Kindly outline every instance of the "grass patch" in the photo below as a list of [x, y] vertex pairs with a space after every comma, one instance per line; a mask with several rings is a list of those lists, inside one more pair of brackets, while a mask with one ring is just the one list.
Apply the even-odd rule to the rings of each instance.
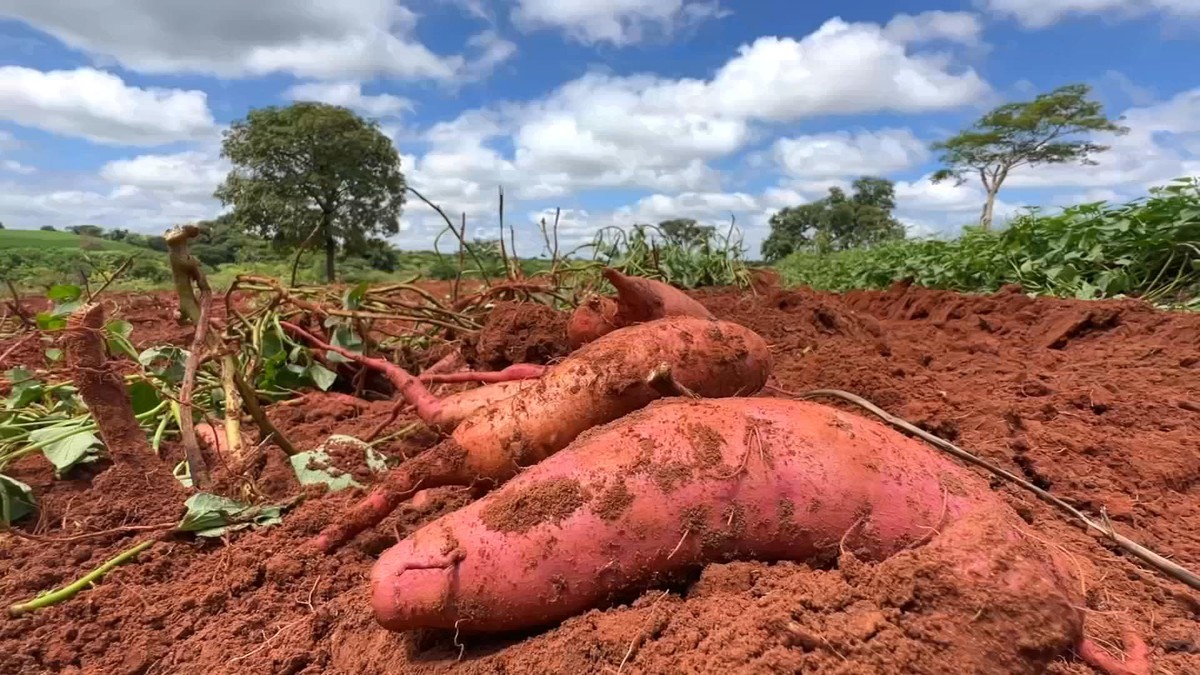
[[58, 231], [0, 229], [0, 250], [21, 249], [73, 249], [85, 251], [123, 251], [128, 253], [147, 250], [125, 242], [113, 241], [90, 236]]

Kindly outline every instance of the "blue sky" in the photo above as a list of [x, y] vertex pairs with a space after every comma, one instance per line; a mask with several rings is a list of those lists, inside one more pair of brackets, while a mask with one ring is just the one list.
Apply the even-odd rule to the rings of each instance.
[[[210, 1], [160, 0], [0, 0], [0, 221], [10, 228], [92, 223], [152, 232], [221, 212], [210, 193], [229, 168], [219, 157], [220, 130], [253, 107], [311, 98], [349, 106], [378, 120], [399, 148], [408, 180], [452, 213], [466, 212], [472, 233], [495, 234], [496, 186], [502, 185], [523, 253], [540, 246], [535, 220], [561, 206], [563, 243], [581, 243], [600, 227], [683, 217], [724, 224], [734, 214], [755, 254], [772, 211], [808, 201], [865, 173], [896, 180], [899, 215], [913, 234], [951, 234], [976, 219], [982, 199], [979, 185], [931, 184], [927, 175], [938, 166], [927, 145], [969, 124], [988, 108], [1074, 82], [1088, 82], [1111, 115], [1123, 115], [1130, 129], [1094, 167], [1064, 166], [1029, 169], [1013, 175], [1000, 194], [1001, 219], [1026, 205], [1056, 206], [1091, 199], [1130, 199], [1179, 176], [1200, 173], [1200, 0], [992, 0], [814, 3], [714, 0], [309, 0]], [[410, 200], [397, 244], [426, 249], [441, 227], [429, 209]]]

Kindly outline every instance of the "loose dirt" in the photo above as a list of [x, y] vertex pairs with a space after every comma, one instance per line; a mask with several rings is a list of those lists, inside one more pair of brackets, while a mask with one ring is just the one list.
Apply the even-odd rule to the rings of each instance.
[[546, 363], [566, 355], [569, 350], [566, 343], [566, 329], [568, 314], [545, 305], [533, 303], [500, 302], [492, 309], [478, 334], [464, 342], [463, 353], [469, 363], [479, 370], [499, 370], [516, 363]]
[[[927, 545], [875, 566], [845, 556], [831, 567], [745, 562], [709, 566], [684, 583], [649, 590], [629, 605], [597, 609], [537, 633], [483, 638], [438, 631], [397, 634], [379, 629], [369, 613], [367, 575], [377, 554], [422, 523], [470, 502], [469, 491], [452, 488], [429, 491], [331, 557], [300, 557], [299, 547], [363, 493], [299, 490], [281, 456], [267, 455], [258, 485], [274, 499], [305, 494], [277, 527], [235, 533], [222, 542], [169, 537], [67, 603], [18, 619], [0, 618], [0, 673], [603, 673], [879, 673], [1043, 672], [1082, 675], [1093, 671], [1069, 653], [1040, 669], [1045, 649], [1063, 630], [1053, 616], [1033, 617], [1020, 598], [959, 592], [943, 550]], [[1029, 298], [1014, 289], [977, 297], [898, 286], [886, 291], [834, 295], [778, 288], [766, 282], [755, 293], [708, 290], [693, 294], [721, 318], [742, 322], [771, 342], [777, 365], [770, 385], [787, 390], [843, 388], [1026, 477], [1089, 512], [1104, 510], [1121, 532], [1194, 569], [1200, 563], [1200, 315], [1163, 313], [1134, 301], [1092, 303]], [[1200, 596], [1161, 578], [1020, 490], [993, 483], [1028, 524], [1083, 574], [1088, 634], [1116, 652], [1126, 625], [1146, 639], [1158, 673], [1200, 673]], [[22, 531], [50, 538], [176, 518], [125, 482], [115, 489], [91, 468], [55, 482], [45, 461], [33, 456], [18, 463], [13, 474], [33, 487], [43, 507], [39, 518], [19, 524]], [[0, 603], [6, 606], [69, 582], [148, 535], [131, 534], [59, 544], [0, 534]], [[388, 417], [392, 404], [382, 400], [361, 406], [316, 394], [301, 404], [271, 406], [270, 415], [302, 449], [310, 449], [331, 433], [363, 435]], [[111, 297], [134, 323], [138, 346], [169, 340], [185, 345], [190, 333], [169, 318], [175, 306], [160, 295]], [[385, 455], [413, 455], [433, 445], [435, 437], [423, 431], [385, 443]], [[42, 347], [22, 347], [16, 359], [38, 358]], [[395, 431], [415, 421], [407, 411], [394, 424]], [[178, 448], [166, 445], [167, 462], [178, 458]]]

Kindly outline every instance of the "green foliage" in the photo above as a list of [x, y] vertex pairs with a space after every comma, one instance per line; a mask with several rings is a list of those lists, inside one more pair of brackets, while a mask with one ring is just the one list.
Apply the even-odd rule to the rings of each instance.
[[[86, 251], [78, 249], [48, 247], [16, 248], [0, 248], [0, 275], [14, 283], [18, 288], [44, 290], [58, 284], [79, 284], [81, 274], [99, 281], [99, 274], [110, 275], [134, 253], [140, 249], [132, 247], [115, 250]], [[126, 288], [150, 287], [170, 281], [170, 273], [165, 256], [147, 255], [135, 255], [133, 262], [121, 277], [122, 285]], [[124, 243], [104, 242], [126, 247]], [[36, 232], [40, 234], [65, 234]], [[75, 238], [74, 234], [65, 236]]]
[[702, 228], [689, 242], [668, 238], [657, 227], [649, 225], [635, 225], [627, 231], [616, 227], [608, 227], [599, 231], [589, 246], [593, 252], [593, 260], [620, 270], [624, 273], [658, 279], [686, 289], [708, 286], [731, 285], [744, 286], [749, 283], [749, 271], [745, 264], [741, 239], [733, 237], [733, 227], [727, 235], [718, 234], [713, 228]]
[[[44, 228], [40, 230], [21, 230], [11, 229], [0, 231], [0, 250], [17, 249], [36, 249], [40, 250], [51, 249], [82, 249], [84, 239], [80, 235], [69, 232], [62, 232]], [[137, 247], [128, 243], [93, 238], [96, 250], [107, 251], [123, 251], [129, 253], [137, 251]]]
[[940, 159], [944, 166], [931, 177], [935, 183], [950, 179], [962, 184], [968, 175], [979, 176], [988, 196], [981, 219], [984, 229], [991, 227], [993, 203], [997, 192], [1012, 170], [1021, 166], [1078, 162], [1084, 165], [1095, 165], [1092, 155], [1109, 149], [1093, 142], [1087, 136], [1096, 132], [1123, 134], [1129, 130], [1105, 118], [1101, 104], [1088, 98], [1090, 86], [1073, 83], [1040, 95], [1032, 101], [1010, 103], [999, 106], [983, 116], [969, 129], [931, 146], [934, 151], [942, 153]]
[[894, 182], [885, 179], [865, 176], [856, 180], [852, 185], [853, 192], [849, 197], [839, 187], [830, 188], [828, 196], [812, 203], [786, 208], [772, 215], [769, 221], [771, 232], [762, 245], [763, 257], [769, 261], [779, 260], [795, 252], [806, 251], [827, 252], [872, 246], [904, 237], [904, 227], [891, 215], [895, 207]]
[[835, 291], [863, 288], [884, 288], [896, 280], [910, 279], [917, 285], [968, 292], [991, 292], [1008, 283], [1020, 284], [1027, 292], [1091, 299], [1119, 296], [1139, 296], [1156, 303], [1200, 307], [1200, 179], [1186, 178], [1152, 190], [1150, 196], [1117, 206], [1101, 202], [1071, 206], [1052, 216], [1033, 211], [1016, 218], [1006, 229], [994, 232], [971, 227], [955, 240], [910, 240], [825, 255], [809, 253], [791, 255], [778, 266], [787, 281]]
[[34, 510], [36, 503], [29, 485], [0, 473], [0, 528], [5, 527], [31, 513]]
[[219, 537], [229, 532], [252, 527], [262, 527], [279, 524], [281, 520], [282, 507], [277, 505], [250, 505], [221, 496], [207, 493], [198, 493], [190, 497], [185, 503], [187, 511], [175, 530], [183, 532], [192, 532], [201, 537]]
[[715, 228], [708, 226], [700, 226], [695, 219], [681, 218], [662, 221], [658, 224], [658, 230], [663, 236], [668, 244], [684, 246], [689, 246], [701, 244], [715, 233]]
[[235, 121], [225, 133], [221, 154], [235, 166], [215, 194], [223, 203], [233, 206], [233, 220], [246, 230], [280, 243], [296, 245], [314, 238], [326, 251], [326, 279], [332, 281], [338, 247], [353, 247], [372, 236], [398, 233], [398, 219], [405, 200], [405, 183], [396, 149], [375, 121], [366, 121], [348, 109], [321, 103], [299, 102], [286, 107], [267, 107], [252, 110], [245, 119]]

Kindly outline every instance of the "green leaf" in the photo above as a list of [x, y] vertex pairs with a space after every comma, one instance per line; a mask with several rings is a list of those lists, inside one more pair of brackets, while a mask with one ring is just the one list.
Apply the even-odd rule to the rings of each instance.
[[[338, 325], [334, 329], [331, 335], [331, 344], [348, 350], [357, 353], [362, 353], [363, 342], [356, 332], [348, 326], [344, 325]], [[354, 361], [331, 350], [327, 350], [325, 354], [327, 360], [336, 363], [351, 363]]]
[[189, 351], [173, 346], [147, 348], [138, 355], [138, 361], [144, 367], [148, 368], [155, 374], [172, 383], [178, 383], [182, 381], [186, 366], [186, 361]]
[[108, 335], [107, 344], [110, 354], [123, 354], [135, 359], [139, 359], [139, 354], [133, 346], [129, 339], [132, 332], [133, 326], [127, 321], [117, 319], [107, 322], [106, 329]]
[[132, 383], [128, 387], [135, 415], [139, 415], [148, 412], [158, 406], [162, 400], [159, 392], [155, 387], [145, 380], [137, 380]]
[[378, 473], [388, 470], [386, 457], [376, 451], [367, 443], [352, 436], [335, 434], [330, 436], [315, 449], [291, 457], [290, 461], [298, 481], [303, 485], [324, 484], [332, 492], [352, 487], [363, 487], [352, 476], [333, 465], [328, 452], [336, 446], [349, 447], [362, 453], [364, 464], [372, 471]]
[[5, 526], [20, 519], [29, 514], [34, 510], [36, 504], [30, 487], [22, 482], [0, 473], [0, 524]]
[[107, 331], [121, 337], [128, 339], [132, 333], [133, 327], [131, 323], [127, 321], [119, 319], [109, 320], [105, 327]]
[[45, 391], [43, 383], [35, 378], [33, 373], [23, 368], [17, 367], [6, 372], [6, 378], [14, 384], [6, 403], [8, 409], [18, 409], [23, 408], [40, 399]]
[[45, 355], [48, 360], [55, 362], [62, 360], [63, 356], [63, 350], [59, 348], [49, 348], [45, 350]]
[[68, 316], [74, 312], [80, 307], [82, 303], [77, 301], [68, 301], [70, 302], [57, 303], [53, 306], [50, 312], [50, 316], [56, 318], [63, 318]]
[[253, 506], [221, 496], [208, 493], [199, 493], [189, 498], [185, 503], [187, 511], [175, 529], [186, 532], [193, 532], [202, 537], [219, 537], [229, 532], [251, 527], [260, 527], [276, 525], [281, 522], [282, 507], [277, 505], [265, 505]]
[[66, 319], [49, 312], [40, 312], [35, 317], [35, 321], [39, 329], [46, 331], [55, 331], [65, 329], [67, 324]]
[[81, 287], [76, 285], [57, 284], [50, 287], [47, 296], [48, 298], [58, 303], [67, 302], [73, 302], [78, 300], [83, 296], [83, 291]]
[[315, 362], [308, 367], [307, 372], [309, 377], [321, 390], [328, 391], [331, 386], [336, 382], [337, 374], [319, 363]]
[[349, 474], [343, 472], [332, 465], [330, 456], [323, 450], [314, 450], [291, 456], [289, 460], [299, 483], [303, 486], [322, 484], [327, 486], [330, 492], [335, 492], [351, 487], [362, 487], [362, 484], [357, 481]]
[[90, 429], [80, 427], [72, 422], [34, 429], [29, 435], [29, 443], [40, 446], [45, 457], [54, 465], [56, 477], [60, 478], [76, 465], [93, 462], [98, 458], [100, 439]]
[[352, 310], [358, 310], [365, 296], [368, 286], [366, 282], [361, 282], [352, 288], [348, 288], [343, 295], [343, 305], [345, 309]]

